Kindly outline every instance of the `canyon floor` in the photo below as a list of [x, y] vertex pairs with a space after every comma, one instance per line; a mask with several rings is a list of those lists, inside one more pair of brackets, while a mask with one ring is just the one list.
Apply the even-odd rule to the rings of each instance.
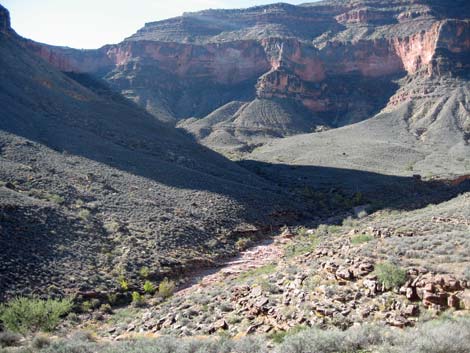
[[[79, 315], [70, 315], [60, 326], [55, 336], [41, 336], [46, 343], [45, 352], [118, 352], [123, 351], [166, 352], [225, 351], [230, 352], [311, 352], [313, 348], [320, 352], [360, 352], [437, 352], [438, 343], [447, 350], [452, 344], [456, 352], [466, 352], [469, 346], [468, 328], [470, 323], [470, 258], [468, 253], [470, 224], [470, 185], [464, 180], [458, 184], [450, 182], [434, 185], [434, 189], [442, 188], [441, 192], [422, 195], [421, 203], [408, 208], [388, 208], [367, 212], [366, 208], [343, 214], [342, 224], [322, 224], [285, 228], [254, 245], [247, 238], [239, 255], [206, 270], [197, 270], [180, 279], [180, 285], [170, 297], [163, 299], [157, 294], [148, 293], [131, 305], [104, 306], [94, 297], [82, 303]], [[23, 347], [33, 344], [23, 340]], [[17, 348], [5, 352], [17, 352]]]

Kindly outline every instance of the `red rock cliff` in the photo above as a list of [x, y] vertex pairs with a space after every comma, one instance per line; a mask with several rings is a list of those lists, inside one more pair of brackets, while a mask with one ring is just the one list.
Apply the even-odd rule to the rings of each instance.
[[[186, 15], [181, 18], [148, 24], [134, 36], [120, 44], [107, 46], [97, 50], [83, 51], [48, 46], [32, 42], [27, 43], [36, 53], [62, 70], [93, 73], [122, 72], [110, 79], [116, 86], [139, 97], [144, 95], [146, 104], [154, 105], [154, 101], [164, 101], [170, 110], [177, 110], [175, 92], [186, 90], [189, 101], [206, 89], [213, 87], [206, 98], [218, 101], [222, 104], [236, 93], [224, 94], [217, 86], [229, 87], [249, 82], [256, 83], [256, 96], [263, 98], [275, 97], [291, 99], [300, 102], [313, 112], [337, 111], [338, 106], [344, 106], [346, 113], [354, 103], [349, 96], [359, 89], [371, 93], [372, 81], [389, 77], [419, 74], [442, 74], [456, 66], [460, 69], [467, 69], [470, 49], [470, 27], [467, 19], [453, 20], [441, 19], [433, 7], [437, 1], [424, 0], [418, 3], [393, 0], [388, 2], [367, 2], [367, 6], [360, 1], [323, 3], [304, 8], [288, 5], [275, 5], [244, 10], [210, 11]], [[182, 116], [195, 114], [188, 108]], [[192, 101], [188, 105], [200, 105], [200, 101]], [[160, 96], [154, 98], [156, 91]]]

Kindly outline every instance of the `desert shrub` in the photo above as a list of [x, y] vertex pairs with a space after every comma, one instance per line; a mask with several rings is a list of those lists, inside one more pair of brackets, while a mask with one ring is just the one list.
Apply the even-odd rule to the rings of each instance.
[[92, 305], [90, 301], [85, 301], [81, 303], [80, 307], [80, 311], [84, 313], [86, 313], [92, 310]]
[[285, 256], [292, 257], [299, 256], [314, 250], [318, 245], [320, 241], [316, 234], [309, 234], [297, 238], [295, 241], [285, 246], [284, 251]]
[[157, 339], [142, 339], [111, 343], [106, 344], [95, 342], [92, 336], [88, 333], [75, 334], [70, 337], [56, 340], [42, 348], [41, 353], [92, 353], [96, 352], [105, 353], [267, 353], [266, 343], [262, 337], [254, 337], [250, 336], [235, 340], [230, 339], [228, 336], [223, 335], [216, 338], [202, 339], [198, 338], [194, 339], [189, 338], [183, 339], [168, 336], [164, 336]]
[[346, 331], [342, 331], [338, 329], [324, 330], [318, 328], [314, 328], [303, 330], [296, 334], [285, 338], [284, 342], [278, 348], [278, 353], [337, 353], [339, 352], [358, 353], [366, 351], [371, 351], [371, 348], [382, 344], [386, 338], [392, 338], [391, 330], [379, 325], [362, 325], [364, 326], [354, 327]]
[[67, 314], [71, 310], [73, 305], [70, 299], [55, 300], [51, 299], [46, 300], [23, 298], [16, 298], [8, 303], [0, 306], [0, 320], [7, 329], [24, 334], [41, 330], [46, 331], [51, 331], [55, 329], [59, 323], [61, 317]]
[[373, 236], [365, 234], [361, 234], [351, 238], [351, 243], [355, 245], [357, 245], [365, 243], [370, 241], [373, 240]]
[[89, 210], [85, 209], [81, 209], [78, 213], [78, 217], [82, 219], [83, 220], [88, 220], [90, 218], [91, 214]]
[[0, 332], [0, 347], [7, 347], [14, 346], [18, 344], [22, 337], [16, 333], [8, 331], [4, 331], [6, 332]]
[[284, 341], [277, 352], [282, 353], [325, 353], [348, 352], [344, 340], [344, 333], [336, 329], [330, 330], [322, 330], [314, 327], [313, 329], [305, 330], [293, 336], [285, 337]]
[[137, 306], [139, 306], [143, 304], [144, 303], [144, 299], [142, 295], [139, 293], [135, 291], [131, 293], [132, 299], [132, 303]]
[[251, 239], [247, 238], [241, 238], [236, 241], [235, 246], [237, 250], [238, 251], [242, 251], [246, 249], [252, 245], [252, 243]]
[[158, 294], [163, 298], [168, 298], [172, 296], [176, 288], [175, 282], [170, 280], [166, 278], [161, 282], [160, 283], [158, 289]]
[[59, 195], [53, 194], [48, 194], [47, 197], [48, 200], [57, 204], [61, 204], [65, 202], [65, 199]]
[[156, 290], [155, 286], [149, 281], [146, 281], [143, 286], [143, 289], [146, 294], [154, 294]]
[[78, 331], [69, 337], [53, 341], [49, 346], [41, 351], [41, 353], [89, 353], [102, 352], [104, 349], [98, 346], [94, 341], [93, 336], [90, 332], [82, 331]]
[[109, 221], [111, 222], [106, 222], [104, 225], [104, 227], [107, 232], [111, 234], [116, 233], [120, 228], [120, 223], [119, 223], [115, 221]]
[[448, 320], [430, 321], [416, 328], [410, 329], [397, 336], [394, 341], [390, 342], [384, 345], [380, 352], [387, 353], [468, 353], [470, 345], [470, 317]]
[[156, 339], [148, 339], [119, 343], [105, 347], [99, 350], [100, 353], [126, 353], [130, 352], [149, 353], [267, 353], [263, 340], [259, 338], [251, 337], [247, 337], [234, 341], [226, 337], [221, 337], [210, 339], [179, 339], [167, 336]]
[[40, 335], [36, 335], [32, 341], [32, 347], [36, 349], [42, 349], [50, 345], [51, 343], [51, 341], [49, 337], [43, 334], [38, 334]]
[[139, 273], [141, 277], [145, 279], [149, 277], [150, 273], [150, 271], [148, 267], [144, 266], [140, 269]]
[[69, 338], [55, 341], [40, 352], [47, 353], [90, 353], [94, 352], [107, 353], [265, 353], [269, 352], [282, 353], [363, 353], [367, 352], [390, 353], [468, 353], [470, 345], [470, 317], [456, 319], [433, 321], [403, 330], [396, 330], [380, 325], [369, 324], [350, 328], [344, 331], [338, 329], [324, 330], [317, 328], [302, 329], [297, 332], [292, 332], [284, 337], [284, 341], [275, 348], [268, 348], [265, 339], [260, 336], [248, 336], [234, 341], [225, 335], [214, 338], [204, 339], [198, 338], [188, 338], [184, 339], [166, 336], [155, 339], [142, 339], [100, 344], [93, 341], [93, 337], [89, 335], [83, 337], [75, 335]]
[[129, 290], [129, 285], [127, 280], [122, 276], [120, 276], [118, 280], [119, 281], [119, 285], [121, 289], [121, 290], [125, 291]]
[[116, 293], [109, 293], [108, 295], [107, 293], [107, 298], [109, 303], [111, 304], [109, 305], [115, 305], [117, 302], [118, 298]]
[[375, 266], [375, 273], [379, 281], [383, 284], [386, 289], [391, 289], [403, 285], [406, 281], [407, 276], [405, 270], [391, 263], [387, 262], [383, 262]]
[[99, 309], [101, 312], [109, 314], [112, 313], [112, 308], [110, 304], [102, 304]]
[[231, 341], [233, 348], [232, 348], [234, 353], [267, 353], [268, 351], [265, 341], [262, 337], [257, 337], [247, 336], [235, 342]]
[[298, 325], [293, 327], [286, 331], [278, 331], [271, 333], [268, 337], [274, 342], [279, 344], [283, 342], [285, 338], [296, 334], [308, 328], [304, 325]]

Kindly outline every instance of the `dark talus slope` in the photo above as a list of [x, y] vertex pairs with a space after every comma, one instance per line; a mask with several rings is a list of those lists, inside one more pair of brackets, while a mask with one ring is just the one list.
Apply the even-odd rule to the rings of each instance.
[[119, 276], [123, 275], [132, 287], [139, 284], [138, 272], [142, 266], [151, 268], [151, 275], [162, 276], [190, 264], [202, 264], [233, 251], [236, 238], [233, 229], [243, 230], [243, 224], [268, 226], [284, 220], [275, 212], [290, 209], [288, 200], [275, 194], [280, 192], [264, 181], [217, 154], [195, 143], [182, 133], [159, 122], [152, 116], [108, 89], [96, 79], [77, 74], [66, 76], [25, 48], [22, 41], [9, 26], [8, 11], [0, 8], [0, 245], [0, 296], [62, 291], [111, 289], [117, 286]]
[[[148, 23], [135, 34], [118, 44], [87, 51], [53, 47], [32, 42], [26, 43], [37, 53], [63, 71], [85, 72], [104, 77], [117, 89], [160, 119], [174, 123], [186, 119], [181, 125], [209, 146], [221, 150], [248, 150], [270, 138], [313, 131], [324, 125], [328, 127], [339, 127], [367, 119], [381, 111], [398, 88], [395, 80], [429, 68], [437, 48], [447, 51], [448, 57], [454, 56], [468, 67], [470, 9], [466, 1], [432, 0], [408, 1], [346, 0], [342, 1], [325, 1], [299, 6], [276, 4], [236, 10], [210, 10], [192, 13], [168, 20]], [[243, 116], [228, 116], [222, 121], [218, 109], [236, 102], [251, 103]], [[198, 131], [202, 125], [206, 131], [202, 134]], [[219, 116], [212, 120], [212, 113]], [[266, 110], [271, 116], [266, 119]]]

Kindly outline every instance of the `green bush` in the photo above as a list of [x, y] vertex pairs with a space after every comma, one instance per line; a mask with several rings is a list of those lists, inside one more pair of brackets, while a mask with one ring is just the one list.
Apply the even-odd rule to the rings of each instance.
[[129, 289], [129, 285], [127, 281], [124, 277], [120, 276], [119, 281], [120, 288], [124, 291], [130, 290]]
[[174, 292], [176, 287], [175, 282], [170, 280], [167, 278], [166, 278], [161, 282], [160, 282], [158, 290], [158, 294], [163, 298], [168, 298], [172, 296]]
[[405, 283], [407, 278], [405, 270], [395, 265], [388, 262], [384, 262], [376, 265], [375, 268], [375, 273], [379, 281], [383, 284], [386, 289], [390, 289], [401, 286]]
[[154, 294], [156, 290], [155, 286], [149, 281], [146, 281], [143, 286], [143, 289], [146, 294]]
[[23, 298], [16, 298], [8, 303], [0, 306], [0, 320], [6, 328], [14, 332], [25, 334], [29, 332], [46, 331], [53, 331], [60, 322], [60, 318], [70, 312], [73, 305], [70, 299], [55, 300], [51, 299], [46, 300]]
[[136, 305], [140, 305], [143, 304], [143, 298], [141, 294], [135, 291], [133, 292], [132, 293], [132, 303]]

